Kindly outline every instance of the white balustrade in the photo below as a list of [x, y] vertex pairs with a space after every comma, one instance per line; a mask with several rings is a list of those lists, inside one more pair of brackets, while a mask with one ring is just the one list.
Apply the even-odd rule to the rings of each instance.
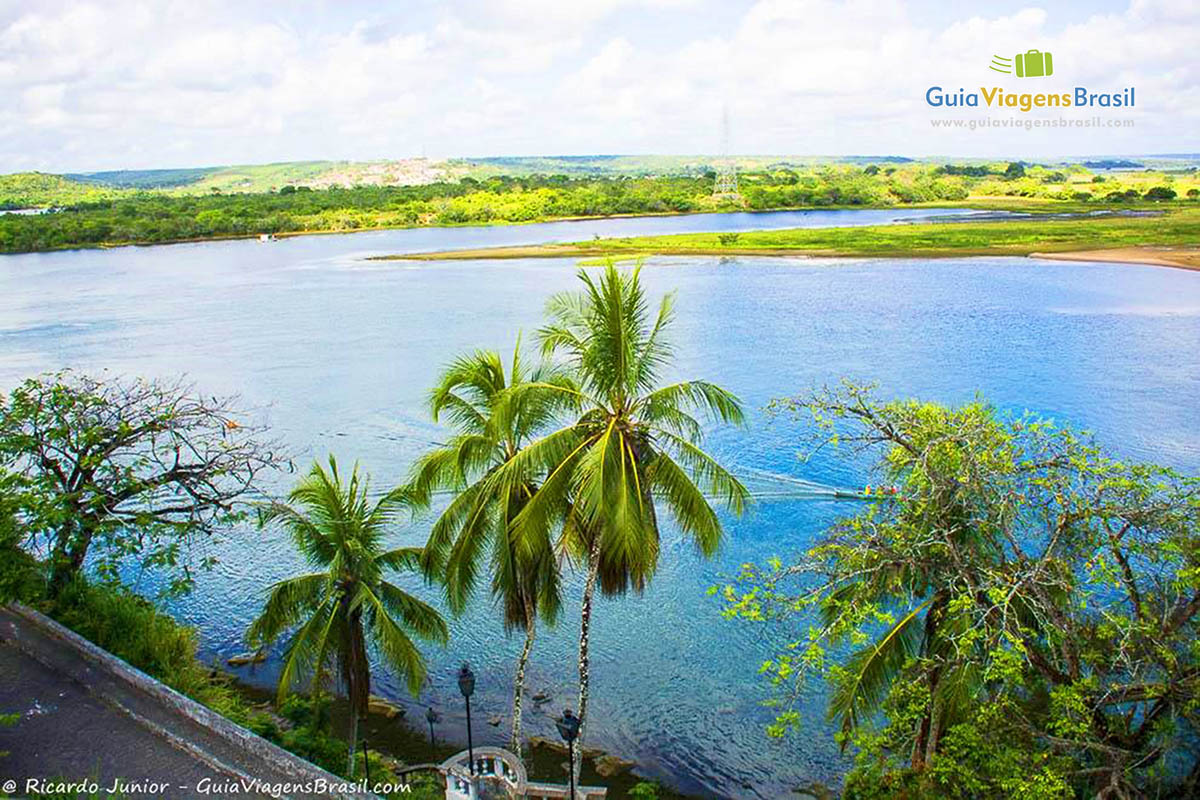
[[[471, 755], [465, 750], [444, 761], [439, 768], [446, 778], [446, 800], [480, 800], [480, 786], [484, 783], [495, 785], [510, 798], [528, 798], [532, 800], [568, 800], [571, 791], [567, 785], [547, 783], [529, 783], [524, 763], [515, 755], [501, 747], [481, 747], [474, 750], [475, 774], [470, 773]], [[607, 789], [602, 787], [578, 786], [575, 800], [601, 800], [606, 797]]]

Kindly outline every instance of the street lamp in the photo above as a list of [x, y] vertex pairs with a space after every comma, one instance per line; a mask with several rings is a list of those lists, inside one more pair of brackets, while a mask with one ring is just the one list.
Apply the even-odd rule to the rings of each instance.
[[565, 709], [561, 718], [555, 720], [556, 726], [563, 739], [567, 742], [569, 750], [570, 796], [571, 800], [576, 800], [574, 752], [574, 742], [578, 736], [580, 725], [580, 721], [569, 708]]
[[439, 716], [435, 710], [430, 706], [427, 710], [425, 716], [429, 726], [430, 738], [431, 754], [435, 754], [436, 747], [434, 733], [434, 723], [439, 720]]
[[464, 662], [458, 674], [458, 684], [461, 693], [465, 699], [467, 720], [468, 748], [470, 763], [470, 775], [475, 775], [475, 764], [473, 756], [473, 748], [471, 724], [471, 713], [470, 698], [474, 691], [475, 681], [474, 673], [470, 669], [468, 663]]

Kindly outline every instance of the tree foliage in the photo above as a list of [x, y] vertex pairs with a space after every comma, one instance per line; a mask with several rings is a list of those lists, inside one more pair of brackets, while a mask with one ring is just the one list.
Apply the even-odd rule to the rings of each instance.
[[[308, 231], [350, 231], [375, 228], [526, 222], [558, 218], [728, 210], [736, 205], [712, 197], [712, 178], [700, 175], [648, 177], [579, 177], [534, 175], [519, 177], [502, 176], [410, 186], [357, 186], [313, 190], [288, 186], [277, 192], [175, 196], [146, 191], [101, 198], [88, 194], [47, 214], [0, 215], [0, 252], [24, 252], [106, 244], [147, 243], [205, 238]], [[748, 173], [740, 176], [746, 205], [755, 209], [842, 205], [874, 205], [964, 198], [968, 195], [960, 179], [934, 175], [927, 169], [915, 169], [889, 176], [870, 176], [855, 168], [829, 168], [799, 178], [789, 170]]]
[[[644, 588], [657, 569], [660, 547], [659, 505], [671, 513], [680, 529], [706, 557], [717, 551], [724, 531], [709, 498], [716, 498], [739, 514], [748, 495], [739, 481], [702, 448], [703, 428], [695, 413], [735, 425], [743, 420], [739, 399], [717, 385], [699, 379], [661, 386], [661, 374], [673, 358], [668, 332], [673, 316], [673, 295], [664, 296], [654, 312], [640, 283], [640, 265], [625, 273], [609, 261], [599, 277], [581, 269], [582, 291], [557, 294], [546, 304], [550, 321], [538, 332], [544, 355], [559, 355], [578, 386], [556, 388], [577, 411], [570, 423], [526, 445], [495, 473], [495, 479], [510, 492], [532, 474], [542, 475], [539, 487], [511, 522], [521, 542], [537, 543], [561, 525], [561, 549], [585, 567], [579, 654], [579, 740], [585, 740], [590, 676], [590, 624], [593, 596], [597, 583], [603, 593], [613, 595]], [[514, 390], [514, 401], [521, 393], [555, 388], [543, 383]], [[578, 775], [583, 747], [578, 747], [571, 768]]]
[[673, 355], [667, 335], [673, 317], [674, 297], [667, 294], [653, 311], [640, 283], [640, 267], [623, 273], [610, 261], [598, 277], [582, 269], [579, 274], [585, 290], [557, 295], [547, 303], [551, 321], [538, 332], [545, 353], [563, 355], [580, 388], [573, 393], [581, 413], [569, 424], [530, 443], [496, 475], [506, 483], [516, 482], [531, 468], [547, 474], [540, 488], [514, 522], [525, 535], [539, 534], [565, 518], [564, 546], [586, 564], [593, 549], [601, 588], [607, 595], [642, 589], [656, 570], [660, 535], [656, 504], [660, 502], [704, 554], [711, 555], [721, 543], [722, 527], [708, 497], [714, 497], [739, 512], [748, 496], [740, 482], [700, 447], [704, 431], [696, 411], [718, 421], [740, 424], [743, 416], [739, 399], [721, 387], [701, 379], [662, 385], [659, 376]]
[[[980, 400], [954, 409], [921, 402], [881, 402], [865, 387], [850, 385], [775, 404], [778, 409], [813, 416], [818, 443], [836, 442], [872, 456], [881, 481], [898, 489], [835, 524], [801, 560], [791, 566], [747, 567], [743, 586], [726, 586], [727, 613], [795, 629], [763, 669], [784, 692], [775, 734], [799, 722], [786, 699], [808, 676], [825, 674], [834, 684], [829, 715], [838, 722], [845, 743], [856, 743], [866, 755], [847, 786], [908, 787], [918, 796], [1015, 796], [1016, 778], [1041, 780], [1042, 796], [1085, 795], [1103, 797], [1184, 796], [1198, 789], [1200, 701], [1200, 482], [1159, 467], [1113, 461], [1087, 439], [1033, 417], [1005, 418]], [[996, 757], [980, 767], [973, 740]]]
[[[184, 546], [223, 529], [246, 513], [243, 502], [261, 474], [285, 462], [273, 443], [263, 440], [261, 429], [244, 420], [235, 398], [204, 397], [184, 382], [88, 376], [68, 371], [27, 380], [0, 401], [0, 459], [17, 478], [10, 488], [23, 531], [33, 548], [48, 554], [56, 590], [79, 573], [89, 556], [100, 574], [113, 577], [119, 564], [133, 556], [144, 565], [169, 568], [174, 591], [187, 589], [193, 580], [190, 562], [181, 558]], [[211, 559], [201, 559], [200, 566], [211, 566]]]
[[447, 441], [424, 455], [416, 464], [409, 492], [416, 506], [428, 507], [439, 490], [453, 496], [435, 521], [423, 552], [423, 566], [428, 576], [442, 580], [448, 604], [453, 612], [461, 614], [484, 576], [490, 576], [490, 593], [501, 609], [505, 630], [524, 630], [525, 643], [517, 664], [514, 686], [510, 749], [519, 756], [522, 751], [522, 700], [526, 669], [539, 615], [549, 624], [555, 623], [561, 603], [559, 563], [550, 529], [537, 536], [520, 537], [513, 522], [537, 491], [543, 475], [536, 470], [506, 483], [494, 480], [495, 473], [556, 421], [558, 415], [575, 407], [578, 391], [566, 372], [549, 363], [529, 362], [522, 356], [519, 336], [508, 366], [497, 352], [480, 350], [457, 359], [445, 369], [430, 395], [430, 411], [435, 422], [446, 421], [454, 432]]
[[317, 571], [280, 581], [271, 587], [263, 611], [245, 633], [249, 645], [262, 648], [285, 636], [287, 640], [278, 686], [280, 702], [301, 679], [312, 678], [318, 683], [328, 667], [336, 665], [346, 684], [352, 707], [365, 714], [369, 691], [369, 668], [366, 645], [368, 636], [382, 658], [403, 677], [415, 695], [426, 676], [425, 661], [409, 635], [443, 643], [449, 638], [446, 624], [435, 609], [385, 579], [387, 571], [419, 571], [421, 549], [411, 547], [383, 550], [383, 537], [398, 511], [411, 507], [403, 491], [393, 490], [372, 502], [368, 478], [360, 476], [357, 465], [344, 480], [332, 455], [327, 470], [317, 462], [291, 492], [286, 503], [274, 502], [260, 509], [262, 525], [278, 523], [289, 533], [296, 548]]

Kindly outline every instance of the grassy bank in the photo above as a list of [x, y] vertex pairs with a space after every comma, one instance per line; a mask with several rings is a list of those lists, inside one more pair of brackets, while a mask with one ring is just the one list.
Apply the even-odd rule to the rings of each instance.
[[1147, 204], [1136, 209], [1163, 212], [1152, 216], [1113, 215], [1090, 218], [1036, 218], [1002, 221], [906, 224], [835, 228], [752, 231], [737, 233], [699, 233], [601, 239], [577, 243], [466, 250], [387, 257], [420, 260], [551, 257], [624, 257], [644, 255], [791, 255], [865, 257], [938, 257], [995, 255], [1018, 255], [1152, 246], [1194, 248], [1200, 240], [1200, 208], [1191, 202], [1168, 204]]

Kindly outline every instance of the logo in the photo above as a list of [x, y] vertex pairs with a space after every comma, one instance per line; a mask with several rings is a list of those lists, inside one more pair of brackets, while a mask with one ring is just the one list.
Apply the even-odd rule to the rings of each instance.
[[1023, 53], [1019, 53], [1013, 58], [993, 55], [990, 67], [993, 71], [1015, 75], [1022, 78], [1041, 77], [1047, 77], [1053, 75], [1053, 65], [1052, 54], [1048, 52], [1042, 52], [1036, 49], [1031, 49]]
[[[926, 103], [932, 107], [973, 107], [1010, 108], [1026, 113], [1040, 109], [1061, 108], [1131, 108], [1135, 106], [1135, 88], [1131, 86], [1098, 92], [1091, 91], [1088, 87], [1077, 86], [1046, 92], [1011, 92], [999, 86], [982, 86], [975, 92], [960, 86], [957, 91], [944, 89], [940, 84], [929, 87], [925, 94]], [[1053, 55], [1033, 48], [1012, 57], [993, 55], [989, 66], [992, 71], [1021, 78], [1037, 78], [1054, 76]]]

